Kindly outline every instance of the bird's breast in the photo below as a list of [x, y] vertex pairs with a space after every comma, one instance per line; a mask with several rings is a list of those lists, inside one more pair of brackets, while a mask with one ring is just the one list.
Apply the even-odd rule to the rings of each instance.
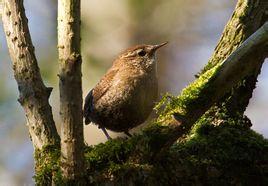
[[112, 85], [106, 93], [98, 102], [95, 106], [110, 108], [110, 110], [114, 109], [115, 110], [122, 107], [125, 109], [129, 108], [129, 110], [142, 110], [146, 110], [146, 114], [150, 106], [150, 109], [157, 98], [157, 94], [158, 88], [157, 79], [155, 74], [150, 74], [143, 72], [133, 72], [118, 74], [113, 81]]

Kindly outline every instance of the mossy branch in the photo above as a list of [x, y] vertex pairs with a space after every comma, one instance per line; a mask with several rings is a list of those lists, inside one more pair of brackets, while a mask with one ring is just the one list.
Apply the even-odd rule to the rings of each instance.
[[[232, 53], [249, 37], [268, 20], [268, 5], [267, 0], [249, 1], [242, 0], [238, 0], [235, 10], [231, 18], [226, 25], [222, 35], [218, 44], [215, 49], [214, 53], [207, 64], [204, 68], [201, 73], [203, 73], [212, 68], [216, 65], [223, 62], [228, 56]], [[214, 106], [221, 110], [222, 105], [225, 105], [229, 113], [235, 115], [239, 115], [244, 114], [257, 83], [257, 78], [261, 70], [262, 65], [258, 66], [255, 66], [250, 74], [239, 82], [229, 93], [225, 95], [223, 99]], [[253, 63], [258, 60], [261, 65], [265, 58], [262, 52], [252, 53], [248, 58], [247, 61], [253, 61], [249, 63]], [[263, 48], [262, 48], [261, 50], [267, 50]]]
[[218, 64], [203, 74], [195, 81], [182, 91], [181, 95], [179, 97], [175, 98], [169, 103], [164, 111], [157, 120], [159, 122], [170, 127], [171, 131], [171, 136], [164, 148], [165, 149], [175, 142], [182, 135], [191, 128], [196, 121], [214, 104], [221, 99], [224, 95], [230, 91], [232, 87], [236, 86], [240, 80], [249, 75], [256, 66], [260, 66], [263, 61], [256, 60], [254, 61], [247, 61], [248, 57], [253, 53], [260, 52], [265, 55], [264, 51], [259, 49], [267, 47], [268, 40], [268, 22], [267, 22], [251, 36], [237, 49], [221, 64]]

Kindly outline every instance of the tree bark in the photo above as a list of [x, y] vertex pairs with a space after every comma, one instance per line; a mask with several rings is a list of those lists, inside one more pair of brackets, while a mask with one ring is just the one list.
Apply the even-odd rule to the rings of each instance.
[[9, 51], [13, 65], [14, 75], [17, 82], [20, 94], [18, 100], [24, 109], [25, 112], [30, 135], [35, 149], [41, 149], [46, 146], [51, 145], [59, 146], [60, 139], [56, 129], [52, 114], [52, 111], [48, 101], [52, 88], [47, 88], [44, 84], [42, 80], [36, 58], [27, 23], [28, 21], [26, 17], [23, 5], [23, 0], [3, 0], [3, 10], [2, 19]]
[[[221, 38], [211, 58], [207, 64], [202, 71], [203, 73], [224, 60], [235, 50], [253, 33], [268, 20], [268, 5], [267, 0], [249, 1], [239, 0], [236, 7], [235, 11], [231, 19], [227, 24], [225, 28]], [[250, 74], [235, 87], [233, 87], [232, 91], [224, 97], [222, 101], [218, 105], [218, 109], [220, 109], [223, 101], [226, 108], [230, 114], [235, 115], [244, 113], [254, 90], [256, 85], [257, 79], [262, 65], [255, 67]], [[252, 61], [258, 61], [263, 62], [265, 58], [262, 54], [264, 52], [256, 52], [258, 53], [251, 54], [247, 60]]]
[[58, 0], [58, 38], [59, 60], [59, 77], [60, 81], [59, 85], [60, 89], [60, 112], [62, 125], [61, 126], [61, 168], [64, 179], [78, 181], [81, 177], [83, 173], [84, 157], [84, 142], [83, 129], [82, 106], [82, 98], [81, 63], [82, 61], [80, 51], [80, 0]]
[[[203, 74], [194, 82], [184, 89], [179, 97], [171, 104], [177, 105], [177, 107], [173, 108], [168, 112], [164, 113], [163, 119], [160, 118], [159, 122], [169, 126], [169, 138], [161, 150], [160, 154], [168, 148], [180, 137], [191, 129], [194, 124], [209, 108], [222, 99], [224, 95], [230, 91], [234, 87], [243, 79], [247, 76], [252, 74], [252, 70], [262, 66], [263, 60], [247, 60], [251, 55], [256, 53], [264, 59], [266, 56], [266, 49], [268, 42], [268, 21], [262, 27], [251, 36], [223, 62], [218, 64]], [[174, 115], [175, 120], [170, 116]]]
[[[189, 131], [197, 119], [214, 104], [226, 101], [225, 105], [230, 113], [235, 114], [239, 113], [243, 114], [251, 96], [256, 83], [259, 72], [266, 56], [265, 55], [266, 46], [262, 45], [262, 47], [258, 49], [254, 49], [255, 53], [251, 51], [249, 55], [241, 61], [240, 66], [237, 70], [242, 71], [246, 68], [251, 71], [243, 75], [244, 81], [240, 78], [236, 84], [232, 84], [232, 89], [224, 89], [223, 87], [229, 87], [231, 83], [230, 81], [234, 82], [231, 76], [225, 80], [229, 80], [221, 83], [224, 86], [217, 89], [211, 89], [212, 87], [208, 86], [210, 82], [203, 82], [208, 87], [202, 90], [201, 98], [199, 90], [196, 90], [195, 84], [199, 83], [199, 87], [204, 87], [200, 78], [194, 83], [186, 88], [178, 98], [179, 99], [184, 99], [191, 103], [192, 107], [187, 106], [182, 103], [175, 110], [179, 110], [186, 107], [190, 110], [184, 111], [183, 117], [181, 114], [175, 114], [175, 116], [179, 121], [172, 119], [168, 121], [161, 121], [166, 125], [170, 125], [170, 135], [172, 136], [163, 149], [167, 148], [171, 145], [181, 136]], [[268, 20], [267, 9], [268, 11], [268, 5], [266, 0], [254, 1], [249, 1], [239, 0], [232, 16], [225, 28], [221, 38], [216, 48], [214, 53], [206, 66], [202, 71], [201, 74], [210, 73], [209, 70], [213, 70], [216, 66], [220, 66], [224, 60], [225, 60], [252, 34]], [[199, 92], [197, 96], [187, 95], [191, 97], [189, 101], [186, 94], [192, 90]], [[218, 97], [214, 100], [210, 98], [210, 105], [204, 105], [204, 101], [208, 101], [205, 96], [212, 95], [212, 98]], [[225, 94], [219, 97], [215, 95], [219, 90], [222, 90]], [[249, 64], [256, 64], [252, 66], [246, 66]], [[205, 79], [210, 78], [205, 75]], [[229, 93], [225, 91], [228, 90]]]

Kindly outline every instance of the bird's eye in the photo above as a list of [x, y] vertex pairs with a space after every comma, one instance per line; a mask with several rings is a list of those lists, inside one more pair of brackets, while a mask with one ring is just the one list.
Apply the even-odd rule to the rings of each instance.
[[146, 54], [147, 53], [143, 50], [142, 50], [138, 52], [138, 55], [141, 56], [145, 56]]

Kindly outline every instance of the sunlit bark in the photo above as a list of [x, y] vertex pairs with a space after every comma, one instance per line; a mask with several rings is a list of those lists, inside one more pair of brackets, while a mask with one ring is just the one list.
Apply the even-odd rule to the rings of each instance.
[[23, 0], [3, 0], [3, 10], [2, 19], [6, 38], [11, 59], [13, 63], [14, 76], [17, 82], [20, 95], [18, 100], [24, 109], [26, 116], [28, 128], [33, 144], [36, 149], [42, 149], [44, 146], [53, 145], [59, 146], [59, 141], [60, 139], [56, 129], [52, 114], [52, 111], [48, 101], [52, 89], [45, 86], [42, 80], [37, 62], [34, 51], [34, 47], [32, 43], [28, 27], [28, 21], [25, 15], [23, 4]]
[[58, 0], [58, 38], [59, 60], [60, 98], [61, 131], [61, 166], [63, 177], [69, 180], [78, 180], [83, 175], [84, 155], [84, 140], [83, 129], [82, 106], [82, 95], [81, 66], [82, 60], [80, 52], [80, 0]]

